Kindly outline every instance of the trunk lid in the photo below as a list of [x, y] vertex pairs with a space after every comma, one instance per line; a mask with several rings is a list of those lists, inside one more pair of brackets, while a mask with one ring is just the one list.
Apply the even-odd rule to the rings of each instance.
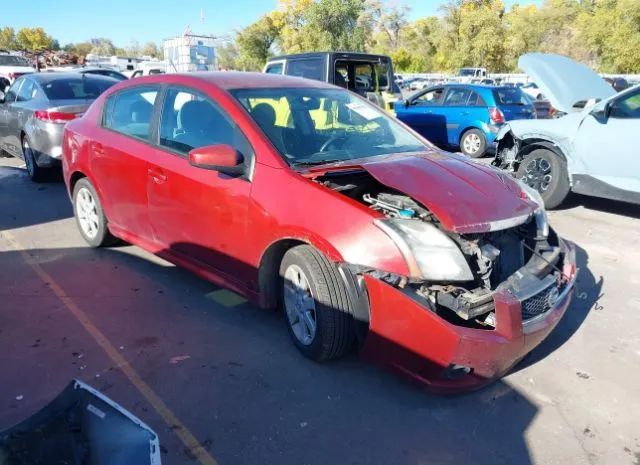
[[537, 53], [532, 53], [521, 56], [517, 65], [530, 76], [550, 102], [553, 107], [563, 112], [568, 113], [576, 110], [576, 104], [594, 99], [605, 99], [615, 94], [615, 90], [603, 79], [590, 68], [561, 55]]

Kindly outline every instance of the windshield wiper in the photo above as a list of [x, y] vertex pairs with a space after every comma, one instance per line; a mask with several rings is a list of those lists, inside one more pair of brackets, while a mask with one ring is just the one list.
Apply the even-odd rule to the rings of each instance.
[[295, 166], [313, 166], [326, 164], [340, 162], [346, 160], [336, 159], [329, 159], [325, 160], [310, 160], [296, 161], [292, 163]]

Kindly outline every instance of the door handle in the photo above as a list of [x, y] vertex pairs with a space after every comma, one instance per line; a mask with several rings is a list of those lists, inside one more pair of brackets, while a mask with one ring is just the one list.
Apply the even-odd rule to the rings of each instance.
[[148, 174], [157, 184], [161, 184], [165, 182], [167, 179], [167, 177], [162, 170], [153, 168], [149, 168], [151, 169], [148, 169]]

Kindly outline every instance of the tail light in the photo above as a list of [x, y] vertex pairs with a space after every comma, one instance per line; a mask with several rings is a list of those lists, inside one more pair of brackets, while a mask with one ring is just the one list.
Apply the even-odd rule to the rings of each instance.
[[501, 124], [505, 122], [505, 118], [504, 115], [500, 109], [496, 107], [489, 107], [489, 113], [490, 119], [493, 124]]
[[70, 113], [58, 111], [38, 110], [34, 114], [35, 118], [45, 122], [58, 123], [65, 123], [74, 119], [81, 115], [77, 113]]

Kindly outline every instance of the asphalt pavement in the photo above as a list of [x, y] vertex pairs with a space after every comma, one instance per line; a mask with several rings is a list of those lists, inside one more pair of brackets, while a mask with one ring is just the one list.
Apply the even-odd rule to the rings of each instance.
[[142, 419], [160, 435], [163, 464], [519, 464], [640, 464], [640, 207], [573, 195], [559, 211], [550, 212], [551, 222], [563, 236], [577, 244], [580, 274], [574, 302], [552, 335], [504, 379], [475, 393], [450, 397], [433, 396], [413, 384], [353, 355], [333, 363], [317, 364], [302, 357], [289, 340], [281, 314], [255, 308], [231, 292], [225, 291], [133, 246], [123, 245], [97, 250], [87, 248], [77, 231], [70, 204], [60, 179], [38, 185], [30, 182], [19, 160], [0, 157], [0, 431], [38, 411], [75, 377], [89, 383]]

